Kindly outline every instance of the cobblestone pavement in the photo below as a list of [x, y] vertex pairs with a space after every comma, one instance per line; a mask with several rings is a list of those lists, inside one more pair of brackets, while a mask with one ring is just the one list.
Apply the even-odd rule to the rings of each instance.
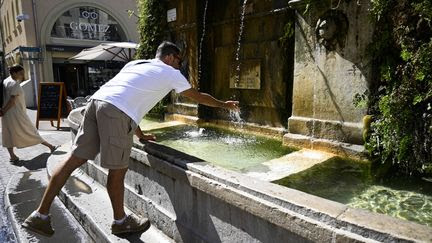
[[[14, 242], [15, 238], [13, 231], [7, 217], [7, 212], [4, 205], [4, 195], [5, 189], [9, 180], [15, 173], [45, 168], [47, 159], [49, 156], [49, 149], [42, 145], [38, 145], [27, 148], [14, 150], [17, 155], [21, 160], [20, 162], [14, 165], [9, 162], [9, 155], [6, 148], [1, 147], [0, 150], [0, 217], [1, 215], [0, 224], [0, 242]], [[69, 128], [66, 120], [62, 120], [61, 124], [61, 128], [58, 132], [55, 127], [51, 127], [50, 122], [44, 121], [40, 122], [39, 131], [42, 137], [51, 144], [58, 145], [64, 144], [70, 140]], [[35, 125], [36, 115], [36, 111], [32, 110], [26, 110]], [[0, 121], [0, 128], [2, 125]]]

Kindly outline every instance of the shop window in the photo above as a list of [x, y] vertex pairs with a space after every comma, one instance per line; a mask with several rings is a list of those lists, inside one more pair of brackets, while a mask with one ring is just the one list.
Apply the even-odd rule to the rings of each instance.
[[66, 11], [55, 23], [51, 32], [51, 37], [73, 39], [99, 40], [100, 41], [126, 41], [127, 39], [123, 30], [118, 22], [111, 16], [102, 10], [92, 7], [78, 7]]

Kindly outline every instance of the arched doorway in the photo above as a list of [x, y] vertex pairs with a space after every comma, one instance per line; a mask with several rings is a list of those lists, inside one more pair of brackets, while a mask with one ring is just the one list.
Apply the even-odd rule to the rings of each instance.
[[46, 50], [51, 60], [53, 82], [64, 82], [66, 86], [68, 96], [74, 97], [91, 95], [102, 85], [116, 74], [123, 67], [124, 63], [114, 62], [92, 61], [77, 61], [68, 59], [83, 49], [95, 46], [101, 43], [108, 42], [119, 42], [128, 40], [126, 33], [121, 24], [115, 17], [100, 8], [93, 6], [77, 6], [68, 9], [61, 14], [52, 25], [48, 34], [48, 42], [46, 46]]
[[83, 40], [110, 41], [126, 41], [127, 39], [125, 33], [117, 20], [109, 14], [99, 8], [88, 6], [81, 6], [72, 8], [64, 12], [56, 21], [51, 30], [51, 38], [57, 38]]

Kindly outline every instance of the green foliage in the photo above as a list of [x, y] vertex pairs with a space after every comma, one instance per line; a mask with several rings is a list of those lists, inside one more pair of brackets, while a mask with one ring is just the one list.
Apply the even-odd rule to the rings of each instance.
[[387, 11], [392, 3], [392, 1], [386, 0], [373, 0], [371, 1], [372, 5], [371, 6], [371, 10], [370, 10], [373, 16], [374, 20], [378, 21], [377, 22], [381, 20], [384, 15], [385, 17], [388, 13]]
[[137, 52], [136, 57], [140, 59], [149, 59], [154, 58], [158, 45], [163, 41], [164, 35], [166, 28], [166, 0], [138, 0], [139, 20], [138, 25], [138, 29], [140, 36], [140, 46]]
[[284, 36], [280, 37], [280, 41], [285, 44], [285, 43], [289, 43], [290, 39], [293, 37], [294, 33], [294, 23], [293, 21], [289, 21], [289, 22], [285, 24], [284, 29], [283, 35]]
[[[138, 30], [140, 37], [140, 45], [137, 51], [135, 58], [140, 59], [150, 59], [154, 58], [158, 45], [163, 41], [166, 28], [166, 0], [138, 0], [138, 9], [139, 13]], [[149, 111], [149, 116], [160, 118], [163, 116], [166, 111], [166, 107], [169, 102], [169, 97], [167, 96]], [[130, 17], [131, 16], [136, 14], [133, 12], [129, 12]]]
[[[371, 15], [376, 27], [374, 39], [370, 47], [370, 54], [372, 55], [377, 68], [375, 85], [368, 98], [369, 113], [375, 118], [371, 125], [371, 133], [367, 142], [366, 147], [374, 158], [387, 166], [391, 164], [393, 170], [409, 175], [418, 174], [432, 174], [432, 111], [431, 107], [432, 99], [432, 30], [431, 26], [432, 4], [430, 0], [417, 0], [413, 1], [401, 0], [396, 2], [391, 0], [373, 0], [371, 8]], [[357, 100], [367, 100], [364, 96]]]
[[147, 116], [150, 117], [162, 120], [164, 119], [164, 115], [167, 111], [167, 106], [170, 102], [170, 96], [169, 94], [159, 102], [148, 112]]
[[294, 21], [291, 19], [285, 24], [283, 34], [279, 39], [279, 43], [280, 42], [283, 49], [284, 49], [285, 53], [284, 57], [287, 58], [288, 58], [287, 53], [291, 46], [292, 46], [294, 33], [295, 30], [294, 25]]

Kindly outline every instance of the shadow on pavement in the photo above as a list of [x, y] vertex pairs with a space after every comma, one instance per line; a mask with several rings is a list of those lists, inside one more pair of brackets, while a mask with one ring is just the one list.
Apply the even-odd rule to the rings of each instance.
[[46, 164], [48, 159], [51, 154], [52, 153], [43, 153], [38, 156], [33, 158], [34, 159], [26, 160], [22, 160], [17, 163], [14, 164], [14, 165], [22, 167], [24, 167], [29, 170], [36, 170], [44, 168], [46, 168]]
[[60, 155], [68, 153], [65, 151], [57, 151], [59, 150], [55, 151], [51, 154], [56, 155]]
[[138, 233], [129, 234], [117, 235], [118, 237], [126, 240], [130, 242], [144, 242], [144, 241], [140, 239], [142, 234], [144, 233], [142, 232], [136, 232]]
[[49, 132], [53, 131], [56, 132], [54, 131], [60, 131], [65, 132], [70, 131], [70, 127], [60, 127], [59, 130], [57, 130], [57, 128], [56, 127], [52, 127], [48, 128], [44, 127], [45, 128], [39, 128], [38, 131], [45, 131], [43, 132], [51, 131]]

